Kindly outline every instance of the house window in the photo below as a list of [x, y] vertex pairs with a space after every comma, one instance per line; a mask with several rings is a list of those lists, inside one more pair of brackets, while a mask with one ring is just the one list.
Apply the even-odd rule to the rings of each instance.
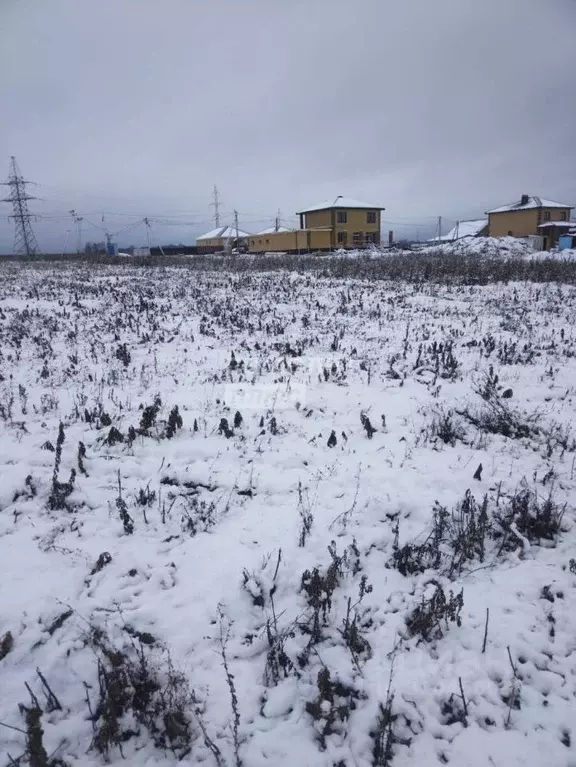
[[367, 214], [367, 224], [376, 224], [376, 212], [374, 211], [368, 211]]
[[513, 233], [510, 229], [508, 232], [508, 236], [511, 236], [512, 238], [513, 234]]
[[337, 234], [337, 239], [338, 243], [344, 243], [346, 240], [346, 232], [340, 231]]
[[562, 221], [566, 221], [567, 219], [567, 215], [565, 211], [562, 211], [560, 215], [560, 220]]
[[361, 232], [354, 232], [353, 235], [353, 243], [356, 244], [361, 244], [363, 241], [363, 233]]
[[365, 235], [365, 242], [368, 243], [374, 243], [376, 240], [376, 234], [373, 232], [366, 232]]
[[545, 211], [543, 215], [544, 222], [545, 221], [550, 221], [551, 215], [550, 211]]
[[347, 212], [343, 211], [338, 211], [337, 214], [337, 223], [342, 224], [346, 224], [347, 222]]

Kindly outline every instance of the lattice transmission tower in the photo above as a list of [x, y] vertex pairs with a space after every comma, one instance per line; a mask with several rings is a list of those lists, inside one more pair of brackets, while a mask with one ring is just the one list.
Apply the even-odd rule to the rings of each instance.
[[215, 184], [213, 188], [212, 201], [210, 204], [214, 209], [214, 213], [213, 216], [215, 228], [218, 228], [220, 225], [220, 206], [221, 202], [219, 193], [218, 189]]
[[10, 194], [1, 201], [12, 204], [13, 210], [12, 218], [15, 224], [14, 255], [36, 255], [39, 251], [38, 244], [31, 225], [34, 215], [29, 212], [28, 201], [36, 198], [27, 194], [26, 188], [31, 182], [25, 180], [21, 174], [14, 155], [12, 156], [8, 181], [3, 183], [10, 188]]

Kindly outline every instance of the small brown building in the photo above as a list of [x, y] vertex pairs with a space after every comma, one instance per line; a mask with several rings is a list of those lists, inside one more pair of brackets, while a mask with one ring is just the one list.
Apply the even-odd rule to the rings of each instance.
[[[548, 250], [556, 244], [562, 223], [569, 221], [571, 210], [573, 206], [528, 195], [522, 195], [521, 199], [517, 202], [488, 211], [489, 221], [489, 237], [496, 237], [512, 236], [521, 238], [534, 235], [543, 236], [543, 249]], [[558, 222], [559, 227], [549, 226], [544, 228], [542, 224], [552, 224]]]
[[281, 227], [277, 229], [265, 230], [255, 235], [251, 235], [248, 241], [248, 249], [250, 253], [300, 253], [330, 250], [331, 234], [331, 229], [306, 229], [292, 230]]

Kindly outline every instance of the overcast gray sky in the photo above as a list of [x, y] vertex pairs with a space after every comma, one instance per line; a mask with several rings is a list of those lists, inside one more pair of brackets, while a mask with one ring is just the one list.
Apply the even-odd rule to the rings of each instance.
[[[45, 250], [61, 248], [69, 222], [51, 216], [74, 208], [85, 217], [85, 239], [102, 239], [100, 213], [107, 213], [104, 226], [114, 231], [144, 215], [182, 222], [177, 226], [153, 223], [153, 240], [190, 242], [211, 225], [210, 190], [217, 183], [222, 197], [225, 223], [237, 207], [241, 225], [252, 232], [270, 223], [279, 207], [285, 219], [302, 207], [341, 194], [384, 205], [384, 227], [403, 233], [431, 234], [438, 214], [451, 221], [480, 215], [489, 207], [514, 201], [524, 192], [576, 204], [576, 1], [570, 0], [154, 0], [0, 0], [0, 176], [7, 177], [10, 155], [16, 155], [24, 175], [40, 184], [29, 191], [42, 199], [29, 206], [48, 218], [34, 226]], [[0, 252], [11, 251], [12, 223], [0, 219]], [[146, 242], [142, 226], [123, 241]]]

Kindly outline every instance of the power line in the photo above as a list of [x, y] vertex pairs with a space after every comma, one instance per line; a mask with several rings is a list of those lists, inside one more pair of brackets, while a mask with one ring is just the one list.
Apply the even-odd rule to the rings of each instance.
[[88, 219], [86, 218], [83, 219], [87, 222], [86, 223], [99, 230], [100, 231], [106, 232], [106, 230], [105, 228], [95, 224]]
[[35, 255], [39, 250], [37, 241], [31, 226], [31, 222], [34, 217], [28, 210], [28, 201], [36, 198], [27, 194], [26, 186], [33, 182], [25, 181], [21, 174], [14, 156], [12, 156], [8, 181], [3, 183], [11, 188], [10, 194], [2, 200], [13, 205], [13, 215], [9, 217], [15, 221], [14, 255]]

